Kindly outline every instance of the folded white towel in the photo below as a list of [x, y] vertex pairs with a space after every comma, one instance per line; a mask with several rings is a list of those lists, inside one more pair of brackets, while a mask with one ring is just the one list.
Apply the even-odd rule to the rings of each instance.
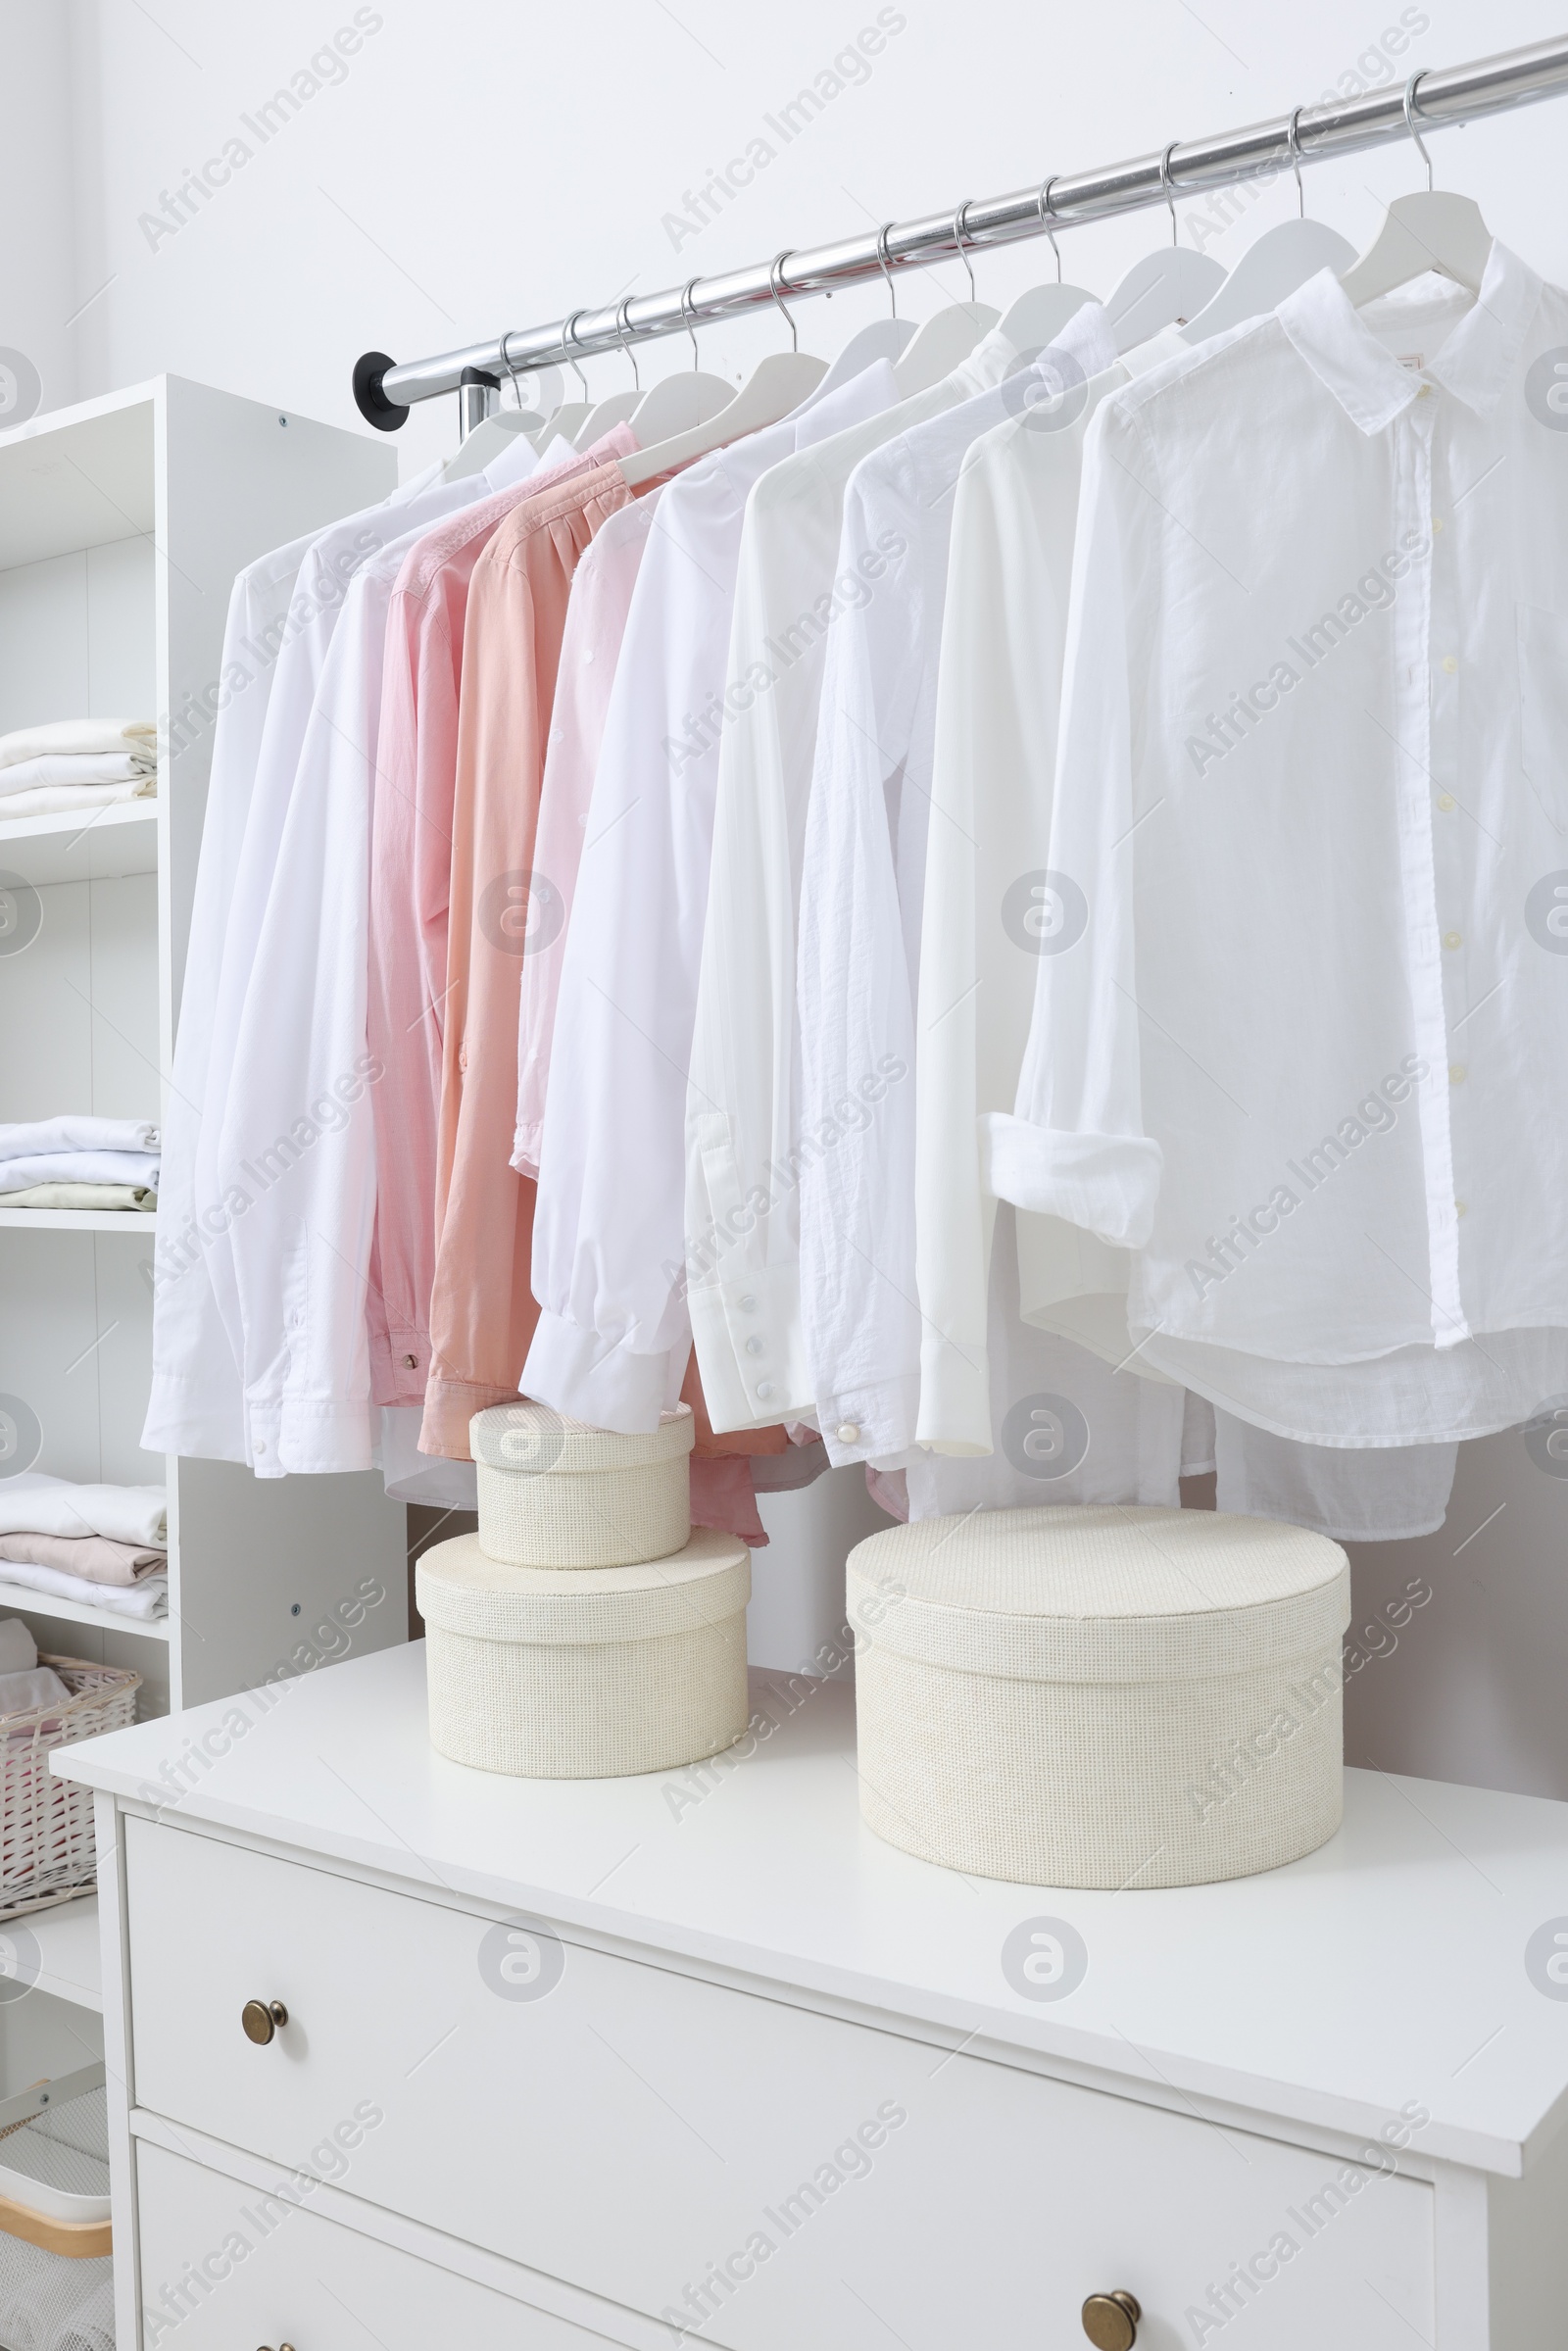
[[32, 1636], [23, 1619], [14, 1617], [0, 1620], [0, 1673], [9, 1673], [33, 1669], [37, 1663], [37, 1649]]
[[168, 1613], [168, 1575], [150, 1577], [132, 1587], [110, 1587], [31, 1564], [0, 1561], [0, 1581], [128, 1617], [151, 1619]]
[[[78, 1538], [98, 1534], [120, 1542], [154, 1547], [167, 1547], [167, 1492], [163, 1486], [145, 1485], [78, 1484], [33, 1470], [0, 1481], [0, 1533], [34, 1532]], [[0, 1664], [10, 1663], [0, 1651]]]
[[0, 1161], [48, 1152], [157, 1151], [161, 1142], [159, 1125], [153, 1121], [83, 1114], [67, 1114], [34, 1121], [0, 1122]]
[[157, 1213], [159, 1193], [147, 1187], [92, 1183], [44, 1183], [0, 1196], [0, 1202], [5, 1208]]
[[50, 1183], [110, 1183], [158, 1189], [161, 1162], [157, 1154], [133, 1151], [65, 1151], [35, 1153], [0, 1160], [0, 1196]]
[[94, 815], [113, 806], [157, 798], [157, 773], [150, 771], [127, 782], [106, 785], [47, 786], [0, 797], [0, 828], [29, 816], [83, 811]]
[[96, 788], [133, 782], [154, 774], [156, 763], [150, 754], [117, 753], [94, 756], [46, 756], [0, 767], [0, 795], [7, 798], [39, 788], [91, 786]]
[[87, 757], [136, 752], [144, 756], [156, 756], [156, 724], [151, 721], [78, 719], [52, 722], [0, 735], [0, 768], [51, 756]]
[[50, 1667], [38, 1666], [31, 1669], [0, 1675], [0, 1718], [49, 1707], [57, 1710], [71, 1702], [71, 1693], [59, 1676]]

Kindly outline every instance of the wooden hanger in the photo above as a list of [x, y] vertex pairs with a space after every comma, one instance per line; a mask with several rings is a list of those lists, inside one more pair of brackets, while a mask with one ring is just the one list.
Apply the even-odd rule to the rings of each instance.
[[1161, 157], [1161, 183], [1171, 218], [1171, 247], [1147, 257], [1128, 271], [1105, 303], [1107, 321], [1118, 353], [1126, 353], [1169, 325], [1185, 325], [1218, 293], [1226, 274], [1213, 259], [1177, 245], [1177, 220], [1169, 173], [1170, 156], [1178, 142], [1172, 142]]
[[1014, 301], [1001, 318], [1000, 330], [1019, 352], [1035, 352], [1051, 345], [1073, 315], [1093, 298], [1085, 289], [1063, 283], [1061, 258], [1052, 223], [1051, 193], [1056, 174], [1043, 182], [1036, 201], [1041, 222], [1051, 243], [1056, 265], [1056, 280], [1028, 290]]
[[1341, 283], [1353, 306], [1360, 307], [1428, 272], [1436, 271], [1479, 294], [1494, 240], [1477, 204], [1467, 197], [1435, 190], [1433, 166], [1418, 127], [1414, 110], [1415, 91], [1422, 74], [1413, 73], [1404, 88], [1404, 121], [1428, 170], [1428, 190], [1395, 199], [1370, 249], [1341, 275]]
[[1298, 219], [1267, 229], [1246, 252], [1216, 296], [1181, 329], [1186, 340], [1195, 344], [1245, 320], [1268, 314], [1324, 267], [1342, 273], [1354, 258], [1348, 240], [1325, 224], [1305, 219], [1298, 131], [1299, 107], [1291, 118], [1288, 135], [1298, 195]]
[[819, 387], [828, 372], [825, 363], [799, 352], [797, 325], [782, 297], [779, 277], [788, 250], [776, 256], [771, 272], [772, 298], [791, 326], [792, 352], [767, 354], [733, 398], [717, 414], [667, 440], [620, 460], [623, 477], [634, 488], [747, 434], [779, 421]]

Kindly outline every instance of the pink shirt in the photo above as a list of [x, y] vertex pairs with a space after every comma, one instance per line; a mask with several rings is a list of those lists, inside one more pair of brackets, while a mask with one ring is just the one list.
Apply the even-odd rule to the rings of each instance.
[[[435, 1268], [430, 1300], [430, 1363], [419, 1445], [426, 1453], [469, 1459], [468, 1424], [473, 1412], [515, 1396], [537, 1313], [529, 1287], [534, 1183], [512, 1168], [521, 967], [530, 946], [555, 919], [550, 902], [531, 888], [540, 789], [570, 584], [581, 556], [603, 525], [632, 495], [614, 459], [526, 498], [503, 521], [473, 566], [463, 647], [452, 838], [442, 1071], [435, 1182]], [[624, 425], [610, 440], [629, 451], [636, 443]]]
[[502, 522], [524, 500], [590, 469], [596, 460], [637, 446], [622, 426], [590, 449], [465, 510], [420, 539], [404, 561], [388, 613], [372, 820], [368, 1044], [387, 1072], [373, 1092], [378, 1171], [376, 1222], [368, 1315], [373, 1401], [386, 1406], [422, 1404], [429, 1361], [429, 1305], [434, 1270], [435, 1178], [445, 1013], [448, 909], [460, 685], [467, 597], [474, 565]]
[[584, 556], [572, 583], [549, 733], [533, 862], [533, 891], [545, 916], [523, 956], [517, 1048], [517, 1105], [512, 1163], [520, 1173], [536, 1177], [562, 961], [611, 692], [631, 598], [661, 492], [657, 488], [612, 514]]

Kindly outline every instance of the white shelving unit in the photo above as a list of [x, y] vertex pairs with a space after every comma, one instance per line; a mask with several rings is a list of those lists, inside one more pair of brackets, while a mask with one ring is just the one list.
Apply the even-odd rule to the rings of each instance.
[[[169, 1084], [203, 816], [228, 592], [236, 571], [270, 548], [383, 497], [395, 485], [395, 455], [380, 442], [170, 375], [34, 419], [0, 437], [0, 731], [67, 716], [157, 717], [161, 728], [157, 799], [0, 825], [0, 1121], [84, 1111], [117, 1116], [160, 1116]], [[405, 1515], [373, 1476], [260, 1482], [239, 1466], [149, 1455], [140, 1446], [151, 1366], [154, 1215], [0, 1209], [0, 1410], [24, 1431], [23, 1448], [0, 1444], [0, 1478], [30, 1466], [68, 1478], [169, 1485], [171, 1616], [146, 1623], [0, 1581], [0, 1613], [25, 1616], [42, 1649], [129, 1666], [144, 1676], [143, 1713], [191, 1705], [254, 1685], [317, 1651], [341, 1654], [345, 1632], [316, 1633], [368, 1576], [386, 1592], [350, 1636], [360, 1651], [406, 1639]], [[75, 1933], [54, 1912], [38, 1914], [40, 1940]]]

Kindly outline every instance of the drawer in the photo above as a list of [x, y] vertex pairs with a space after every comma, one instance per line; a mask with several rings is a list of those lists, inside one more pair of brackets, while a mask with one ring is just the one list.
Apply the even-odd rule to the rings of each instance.
[[293, 2344], [306, 2351], [433, 2351], [434, 2346], [462, 2344], [464, 2351], [606, 2351], [606, 2338], [303, 2209], [142, 2141], [137, 2162], [143, 2337], [147, 2349], [176, 2341], [180, 2351], [234, 2351], [237, 2346]]
[[[1080, 2342], [1079, 2306], [1091, 2291], [1130, 2289], [1148, 2314], [1139, 2343], [1164, 2351], [1210, 2334], [1186, 2314], [1230, 2310], [1226, 2338], [1278, 2351], [1388, 2351], [1391, 2310], [1429, 2340], [1433, 2331], [1432, 2194], [1423, 2183], [1342, 2169], [1335, 2159], [1034, 2075], [569, 1943], [549, 1947], [543, 1972], [491, 1922], [158, 1823], [126, 1822], [135, 2102], [561, 2278], [739, 2351], [858, 2351], [892, 2334], [917, 2351], [962, 2339], [1013, 2351]], [[264, 2047], [245, 2038], [240, 2009], [251, 1997], [283, 2002], [289, 2020]]]

